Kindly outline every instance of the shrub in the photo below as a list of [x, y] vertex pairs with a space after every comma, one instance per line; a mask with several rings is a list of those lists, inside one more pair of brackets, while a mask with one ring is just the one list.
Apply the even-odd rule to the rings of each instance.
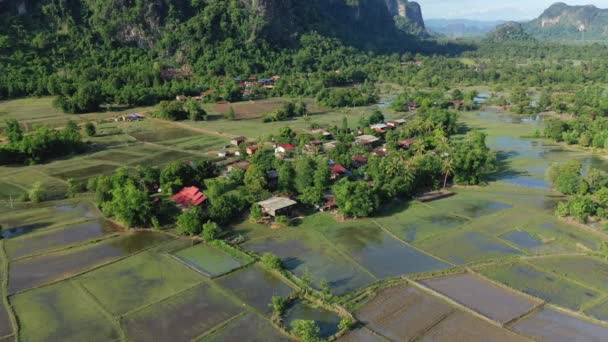
[[200, 208], [196, 207], [180, 214], [177, 219], [177, 232], [181, 235], [186, 235], [190, 236], [199, 234], [202, 229], [200, 222], [202, 217]]
[[264, 253], [260, 259], [264, 265], [272, 269], [277, 269], [277, 270], [282, 268], [282, 263], [281, 259], [277, 256], [270, 253]]
[[346, 331], [350, 330], [353, 326], [354, 324], [353, 320], [349, 317], [342, 319], [339, 324], [338, 327], [340, 331]]
[[211, 221], [206, 222], [208, 223], [203, 224], [202, 232], [203, 238], [207, 243], [216, 239], [217, 239], [220, 230], [218, 225]]
[[96, 127], [93, 123], [89, 122], [86, 124], [85, 125], [85, 133], [88, 135], [86, 136], [92, 137], [96, 135]]
[[293, 334], [299, 338], [304, 342], [315, 342], [320, 340], [318, 336], [320, 332], [320, 329], [315, 321], [311, 320], [296, 320], [291, 323], [292, 328], [291, 330], [292, 334]]
[[274, 296], [271, 298], [271, 302], [269, 305], [272, 309], [274, 314], [277, 316], [281, 316], [283, 313], [287, 305], [287, 299], [280, 296]]
[[275, 217], [275, 224], [276, 224], [283, 227], [287, 227], [290, 225], [290, 221], [288, 217], [284, 216], [279, 216]]
[[29, 190], [28, 195], [29, 200], [33, 202], [34, 203], [39, 203], [45, 201], [47, 197], [47, 194], [43, 187], [42, 183], [38, 181], [34, 183], [31, 189]]

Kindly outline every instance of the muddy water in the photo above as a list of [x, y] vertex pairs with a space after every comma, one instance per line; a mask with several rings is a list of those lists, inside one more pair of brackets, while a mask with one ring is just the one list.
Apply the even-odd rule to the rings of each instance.
[[148, 232], [132, 234], [112, 239], [107, 241], [78, 249], [73, 251], [52, 253], [37, 257], [19, 260], [12, 263], [9, 272], [9, 292], [14, 293], [66, 278], [94, 267], [133, 253], [170, 239], [167, 235], [157, 233]]

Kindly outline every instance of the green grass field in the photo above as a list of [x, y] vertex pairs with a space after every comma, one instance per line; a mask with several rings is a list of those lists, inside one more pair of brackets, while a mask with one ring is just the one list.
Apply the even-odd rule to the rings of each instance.
[[178, 251], [173, 254], [186, 265], [191, 267], [210, 277], [216, 277], [230, 272], [247, 264], [247, 260], [236, 258], [217, 248], [204, 244], [200, 244], [195, 246]]

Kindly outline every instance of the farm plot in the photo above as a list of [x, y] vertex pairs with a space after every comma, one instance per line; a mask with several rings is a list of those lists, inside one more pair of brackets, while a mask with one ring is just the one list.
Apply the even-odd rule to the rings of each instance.
[[597, 234], [577, 228], [577, 227], [558, 222], [554, 219], [550, 219], [539, 223], [529, 224], [523, 229], [541, 240], [545, 244], [538, 250], [544, 252], [562, 252], [582, 250], [584, 251], [600, 249], [601, 243], [607, 239], [599, 234]]
[[484, 198], [485, 196], [462, 191], [455, 196], [430, 203], [430, 206], [434, 208], [436, 213], [450, 213], [456, 215], [473, 219], [494, 214], [504, 210], [512, 208], [511, 204], [500, 202], [493, 200]]
[[26, 190], [20, 186], [6, 182], [7, 181], [0, 181], [0, 199], [4, 199], [8, 200], [12, 198], [14, 200], [18, 198], [22, 194], [26, 192]]
[[5, 336], [7, 336], [13, 333], [12, 328], [12, 324], [9, 317], [9, 314], [4, 305], [0, 301], [0, 339]]
[[462, 312], [456, 312], [445, 319], [424, 335], [420, 340], [425, 342], [458, 341], [527, 341], [529, 340], [506, 329], [500, 328], [476, 317]]
[[65, 180], [72, 178], [79, 180], [87, 179], [94, 176], [103, 174], [107, 174], [112, 172], [116, 170], [119, 166], [111, 164], [101, 164], [97, 163], [95, 164], [86, 166], [55, 173], [52, 176]]
[[[148, 304], [156, 302], [195, 285], [205, 280], [202, 276], [168, 256], [147, 251], [122, 260], [86, 274], [77, 280], [113, 315], [120, 315]], [[113, 279], [109, 283], [107, 279]]]
[[372, 330], [392, 340], [399, 341], [411, 340], [417, 337], [452, 313], [456, 310], [444, 302], [423, 292], [416, 288], [406, 285], [400, 285], [383, 290], [361, 307], [355, 314], [359, 320]]
[[384, 342], [385, 340], [368, 330], [364, 328], [359, 328], [354, 330], [346, 335], [341, 337], [336, 341], [343, 342]]
[[502, 239], [511, 243], [520, 248], [530, 250], [535, 250], [540, 247], [543, 246], [543, 242], [530, 234], [529, 232], [520, 230], [515, 230], [506, 233], [499, 237]]
[[481, 314], [503, 324], [508, 322], [530, 311], [539, 304], [539, 301], [534, 301], [503, 288], [474, 275], [468, 273], [464, 274], [435, 278], [420, 282], [428, 287]]
[[15, 259], [49, 250], [61, 249], [76, 244], [96, 239], [99, 239], [117, 232], [121, 230], [122, 228], [105, 220], [100, 219], [69, 225], [56, 229], [33, 234], [22, 237], [7, 240], [5, 244], [5, 250], [10, 259]]
[[166, 151], [159, 153], [131, 163], [144, 166], [161, 166], [169, 163], [174, 161], [183, 160], [202, 159], [203, 157], [193, 154], [184, 152], [176, 151]]
[[139, 141], [146, 142], [158, 142], [167, 141], [200, 135], [200, 133], [189, 129], [185, 129], [170, 127], [162, 125], [155, 127], [149, 125], [140, 131], [132, 132], [128, 133], [130, 135]]
[[351, 225], [347, 224], [340, 227], [319, 227], [332, 243], [341, 249], [347, 251], [351, 257], [377, 277], [381, 279], [401, 275], [429, 272], [448, 268], [451, 266], [429, 255], [423, 253], [409, 246], [394, 238], [374, 224]]
[[561, 256], [557, 257], [540, 258], [529, 261], [534, 265], [544, 270], [549, 271], [569, 279], [571, 279], [604, 292], [608, 292], [608, 263], [599, 258], [583, 256]]
[[480, 270], [482, 274], [511, 287], [533, 296], [540, 298], [554, 304], [573, 310], [578, 311], [584, 304], [597, 299], [602, 295], [597, 291], [577, 284], [549, 273], [541, 271], [527, 264], [515, 263], [516, 264], [505, 265], [492, 267]]
[[440, 213], [426, 205], [413, 202], [407, 208], [395, 208], [399, 212], [392, 212], [388, 215], [375, 219], [378, 223], [396, 235], [401, 239], [409, 243], [415, 243], [433, 236], [437, 234], [455, 230], [467, 223], [467, 219], [458, 216]]
[[96, 244], [77, 248], [62, 252], [57, 252], [12, 262], [9, 271], [9, 293], [14, 293], [63, 279], [111, 261], [139, 251], [170, 239], [167, 235], [156, 233], [137, 233], [106, 240]]
[[206, 342], [242, 341], [259, 342], [291, 341], [274, 327], [273, 327], [271, 323], [255, 314], [247, 313], [229, 322], [226, 326], [211, 334], [200, 339], [199, 341]]
[[29, 190], [35, 182], [40, 182], [47, 193], [48, 198], [52, 199], [57, 198], [63, 198], [67, 190], [67, 183], [57, 178], [52, 177], [42, 172], [40, 172], [30, 167], [28, 168], [20, 168], [18, 172], [13, 173], [1, 176], [3, 181]]
[[198, 244], [198, 245], [172, 253], [183, 263], [197, 270], [201, 273], [209, 277], [217, 277], [242, 267], [246, 265], [249, 261], [244, 259], [238, 259], [217, 248], [204, 244]]
[[287, 297], [295, 291], [275, 276], [256, 266], [252, 266], [245, 269], [232, 273], [216, 280], [223, 287], [228, 289], [235, 294], [241, 299], [264, 314], [270, 314], [272, 310], [269, 305], [273, 296]]
[[136, 159], [144, 158], [144, 155], [133, 153], [128, 149], [112, 149], [112, 150], [96, 153], [87, 157], [87, 159], [92, 160], [108, 161], [109, 162], [124, 165], [129, 163]]
[[28, 341], [106, 341], [115, 340], [120, 337], [117, 327], [113, 323], [84, 291], [69, 280], [21, 293], [11, 298], [19, 321], [28, 324], [22, 324], [20, 331], [21, 340]]
[[320, 289], [321, 280], [326, 280], [334, 294], [341, 295], [366, 286], [377, 280], [364, 270], [341, 255], [328, 243], [321, 239], [311, 239], [306, 236], [296, 235], [291, 237], [284, 236], [273, 238], [264, 238], [250, 241], [244, 245], [245, 249], [261, 254], [269, 252], [278, 256], [282, 259], [284, 267], [300, 277], [307, 272], [311, 275], [315, 286]]
[[200, 134], [199, 136], [183, 138], [181, 139], [165, 141], [161, 142], [162, 145], [174, 146], [183, 149], [195, 151], [200, 151], [204, 152], [212, 150], [221, 148], [229, 143], [228, 139], [210, 135], [206, 135]]
[[416, 246], [432, 254], [457, 264], [463, 264], [491, 259], [495, 259], [512, 255], [520, 255], [522, 252], [507, 245], [498, 239], [475, 231], [465, 231], [452, 234], [447, 234], [424, 242]]
[[604, 302], [594, 306], [586, 310], [585, 313], [597, 319], [602, 320], [608, 322], [608, 301], [604, 301]]
[[129, 340], [134, 341], [184, 341], [193, 339], [223, 322], [241, 313], [242, 309], [229, 298], [208, 283], [204, 283], [181, 293], [175, 296], [135, 312], [131, 313], [124, 317], [122, 323]]
[[5, 239], [13, 238], [36, 231], [49, 228], [62, 226], [68, 224], [80, 222], [84, 219], [96, 218], [97, 214], [86, 204], [61, 204], [65, 202], [47, 202], [35, 208], [28, 208], [20, 209], [2, 214], [0, 218], [0, 222], [4, 227], [2, 232]]
[[338, 325], [341, 319], [336, 313], [325, 310], [321, 308], [315, 308], [306, 302], [298, 300], [287, 309], [284, 320], [287, 327], [292, 328], [292, 323], [297, 320], [314, 320], [320, 329], [319, 337], [323, 338], [327, 338], [338, 332]]
[[545, 309], [539, 313], [516, 323], [512, 328], [518, 332], [539, 341], [565, 342], [578, 341], [605, 341], [608, 337], [608, 328], [593, 324], [559, 312], [551, 309]]

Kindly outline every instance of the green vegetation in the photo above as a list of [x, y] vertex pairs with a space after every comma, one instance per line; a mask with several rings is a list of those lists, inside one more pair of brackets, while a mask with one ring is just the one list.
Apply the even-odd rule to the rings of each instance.
[[319, 337], [320, 329], [317, 325], [315, 321], [309, 320], [296, 320], [292, 322], [291, 330], [292, 334], [293, 334], [299, 338], [304, 342], [314, 342], [319, 341]]

